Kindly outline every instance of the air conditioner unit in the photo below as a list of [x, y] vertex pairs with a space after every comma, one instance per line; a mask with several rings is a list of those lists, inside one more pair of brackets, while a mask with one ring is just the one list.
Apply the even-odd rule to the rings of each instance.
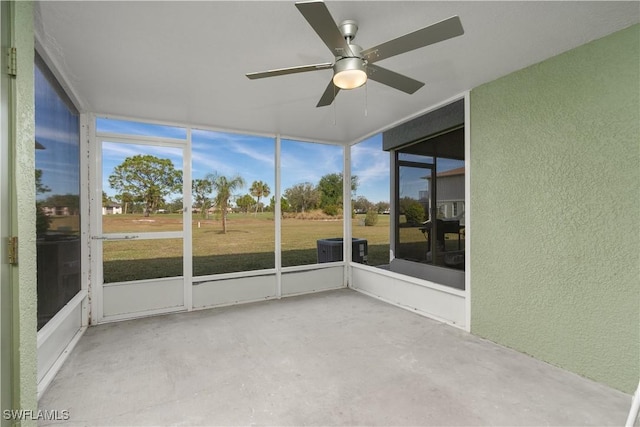
[[[318, 263], [322, 263], [343, 261], [343, 238], [329, 238], [317, 240], [317, 257]], [[355, 262], [365, 264], [367, 263], [368, 249], [368, 243], [366, 239], [352, 238], [352, 261]]]

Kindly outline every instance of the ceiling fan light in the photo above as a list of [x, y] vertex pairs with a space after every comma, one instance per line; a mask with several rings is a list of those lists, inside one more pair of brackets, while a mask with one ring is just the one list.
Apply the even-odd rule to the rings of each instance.
[[341, 89], [347, 90], [357, 88], [363, 85], [367, 80], [367, 75], [364, 69], [364, 65], [362, 59], [358, 58], [344, 58], [338, 61], [337, 61], [334, 67], [334, 72], [333, 83]]

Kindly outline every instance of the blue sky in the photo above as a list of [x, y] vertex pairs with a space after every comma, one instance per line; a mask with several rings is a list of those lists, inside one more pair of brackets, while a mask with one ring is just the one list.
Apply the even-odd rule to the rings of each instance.
[[[275, 191], [275, 138], [212, 131], [192, 130], [192, 178], [197, 179], [213, 173], [229, 176], [241, 175], [247, 184], [237, 195], [247, 194], [252, 181], [265, 181], [271, 189], [271, 196]], [[36, 79], [40, 78], [40, 90], [36, 92], [41, 108], [36, 110], [37, 118], [36, 138], [46, 149], [36, 151], [36, 167], [43, 170], [43, 181], [52, 191], [38, 197], [44, 198], [52, 194], [77, 194], [79, 186], [78, 161], [78, 134], [73, 125], [74, 118], [42, 77], [36, 74]], [[282, 190], [303, 182], [317, 184], [320, 178], [329, 173], [341, 173], [343, 168], [343, 150], [341, 146], [282, 140], [281, 165]], [[354, 195], [366, 197], [370, 202], [389, 201], [389, 153], [382, 150], [382, 134], [377, 134], [352, 147], [352, 174], [357, 176], [359, 185]], [[178, 170], [184, 169], [181, 149], [170, 147], [103, 142], [103, 189], [110, 196], [114, 196], [116, 192], [109, 187], [108, 178], [115, 167], [127, 157], [139, 154], [147, 154], [170, 159]], [[186, 128], [107, 119], [98, 119], [97, 125], [98, 131], [141, 136], [153, 136], [186, 140]], [[424, 181], [417, 178], [412, 193], [424, 187]], [[445, 170], [460, 166], [441, 162], [438, 169]], [[167, 201], [179, 196], [171, 194]]]
[[[212, 131], [192, 130], [192, 178], [204, 178], [208, 173], [216, 173], [228, 176], [241, 175], [247, 184], [244, 189], [237, 191], [238, 195], [246, 194], [253, 181], [261, 180], [267, 183], [271, 189], [271, 196], [275, 191], [275, 139], [271, 138]], [[317, 183], [322, 176], [331, 173], [341, 173], [343, 169], [343, 148], [339, 146], [282, 140], [281, 163], [282, 190], [303, 182]], [[382, 151], [382, 135], [376, 135], [352, 148], [352, 173], [359, 178], [358, 196], [364, 196], [373, 202], [389, 200], [389, 153]], [[181, 152], [178, 148], [104, 142], [103, 147], [103, 189], [112, 197], [116, 192], [108, 187], [108, 177], [116, 166], [129, 156], [137, 154], [148, 154], [172, 160], [176, 169], [183, 169]], [[98, 119], [98, 131], [135, 135], [167, 137], [186, 139], [186, 130], [182, 128], [144, 124], [117, 120]]]
[[382, 134], [377, 134], [352, 147], [351, 156], [351, 162], [352, 174], [358, 177], [359, 186], [356, 192], [356, 197], [363, 196], [373, 203], [390, 201], [390, 153], [382, 150]]

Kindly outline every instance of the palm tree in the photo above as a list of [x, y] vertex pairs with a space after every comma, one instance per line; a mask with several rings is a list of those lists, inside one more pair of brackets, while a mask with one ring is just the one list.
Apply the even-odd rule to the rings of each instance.
[[226, 227], [227, 211], [232, 192], [240, 188], [244, 187], [245, 183], [243, 178], [238, 175], [231, 178], [228, 178], [224, 176], [215, 174], [210, 174], [205, 178], [210, 181], [215, 192], [216, 190], [216, 196], [214, 200], [215, 205], [221, 210], [222, 218], [222, 223], [223, 233], [226, 233]]
[[260, 204], [260, 197], [268, 197], [270, 193], [270, 189], [268, 185], [262, 181], [254, 181], [251, 186], [250, 191], [251, 195], [258, 198], [257, 199], [256, 207], [254, 215], [258, 214], [257, 213], [258, 207]]
[[209, 195], [212, 191], [212, 182], [207, 179], [193, 179], [192, 182], [192, 192], [194, 204], [200, 209], [200, 213], [202, 218], [207, 218], [207, 211], [209, 207], [210, 203]]

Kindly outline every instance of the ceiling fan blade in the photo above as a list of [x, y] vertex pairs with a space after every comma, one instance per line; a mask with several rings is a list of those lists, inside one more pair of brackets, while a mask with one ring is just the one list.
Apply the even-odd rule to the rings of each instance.
[[454, 16], [437, 23], [373, 47], [362, 51], [363, 57], [370, 63], [376, 62], [390, 57], [423, 47], [464, 34], [464, 30], [458, 16]]
[[367, 64], [367, 74], [369, 79], [379, 82], [409, 94], [413, 94], [424, 85], [424, 83], [387, 69], [378, 66], [373, 64]]
[[315, 1], [299, 2], [295, 5], [314, 30], [335, 56], [353, 56], [347, 43], [326, 6], [323, 1]]
[[302, 66], [290, 67], [270, 70], [259, 72], [247, 73], [246, 76], [250, 79], [255, 79], [285, 75], [318, 70], [328, 69], [333, 67], [333, 63], [320, 63], [318, 64], [314, 64]]
[[330, 105], [334, 100], [340, 90], [340, 88], [334, 85], [333, 80], [331, 80], [325, 90], [323, 94], [316, 107], [321, 107]]

